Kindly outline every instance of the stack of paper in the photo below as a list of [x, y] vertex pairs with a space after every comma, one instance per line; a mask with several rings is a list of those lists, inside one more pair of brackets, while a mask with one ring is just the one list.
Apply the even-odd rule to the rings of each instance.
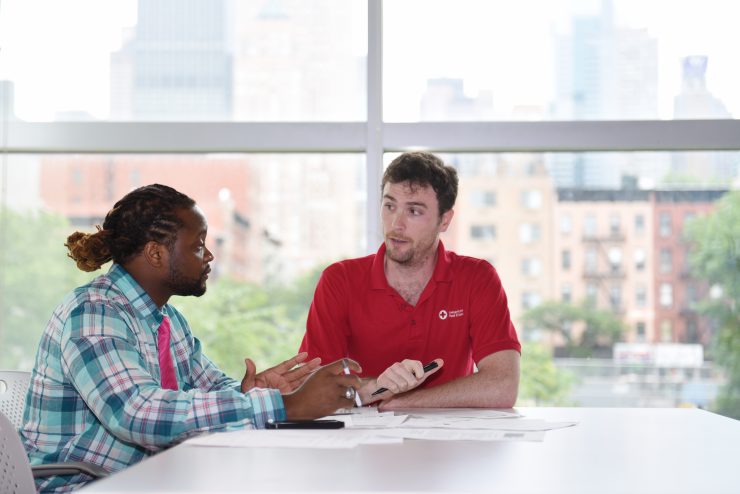
[[344, 421], [345, 429], [329, 430], [250, 430], [212, 434], [189, 439], [186, 444], [199, 446], [242, 447], [342, 448], [351, 448], [361, 444], [384, 444], [401, 442], [405, 439], [440, 440], [511, 441], [544, 441], [545, 431], [574, 426], [577, 422], [551, 422], [543, 420], [522, 418], [517, 412], [481, 409], [435, 409], [415, 410], [409, 415], [397, 415], [392, 412], [378, 412], [377, 408], [364, 407], [353, 409], [348, 413], [329, 416], [324, 418]]

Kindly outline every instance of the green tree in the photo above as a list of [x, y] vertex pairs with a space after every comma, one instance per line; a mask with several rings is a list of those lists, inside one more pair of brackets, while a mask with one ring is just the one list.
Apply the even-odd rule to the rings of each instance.
[[306, 317], [316, 283], [322, 269], [317, 268], [288, 285], [259, 286], [255, 284], [228, 279], [222, 279], [209, 284], [207, 293], [202, 298], [186, 297], [174, 297], [171, 301], [187, 318], [195, 335], [202, 341], [205, 353], [227, 374], [235, 378], [243, 376], [245, 370], [244, 357], [250, 357], [256, 362], [259, 371], [296, 355], [305, 330]]
[[705, 280], [714, 287], [714, 296], [702, 303], [699, 309], [717, 322], [718, 330], [715, 341], [714, 352], [717, 362], [727, 372], [727, 382], [720, 390], [715, 407], [717, 412], [740, 420], [740, 308], [737, 304], [740, 300], [740, 192], [735, 191], [727, 194], [717, 203], [714, 212], [702, 218], [696, 218], [687, 225], [686, 236], [691, 245], [690, 258], [693, 274], [697, 277]]
[[41, 334], [53, 310], [61, 301], [64, 295], [93, 277], [90, 273], [86, 273], [77, 269], [73, 261], [67, 258], [64, 242], [73, 229], [65, 218], [58, 215], [41, 212], [17, 212], [7, 209], [0, 211], [0, 234], [3, 246], [0, 250], [0, 349], [0, 368], [28, 370], [32, 367]]
[[[571, 357], [591, 357], [601, 349], [610, 349], [621, 337], [625, 329], [624, 323], [613, 312], [595, 308], [586, 301], [578, 305], [557, 301], [547, 301], [525, 312], [521, 317], [527, 332], [534, 330], [543, 330], [559, 334], [565, 343], [566, 350]], [[577, 322], [583, 323], [583, 331], [572, 331], [573, 325]]]
[[522, 348], [520, 388], [518, 402], [520, 406], [532, 405], [541, 406], [560, 406], [572, 404], [568, 398], [574, 379], [571, 373], [559, 369], [555, 366], [550, 351], [541, 344], [531, 343], [524, 343]]

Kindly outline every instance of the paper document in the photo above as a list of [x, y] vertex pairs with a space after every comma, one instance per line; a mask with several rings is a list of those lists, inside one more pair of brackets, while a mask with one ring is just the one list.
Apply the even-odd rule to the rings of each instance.
[[279, 447], [302, 448], [317, 448], [321, 449], [334, 448], [352, 448], [369, 440], [375, 440], [374, 435], [371, 431], [359, 430], [355, 431], [342, 429], [332, 430], [246, 430], [209, 434], [189, 439], [183, 443], [192, 446], [229, 447]]
[[410, 428], [429, 429], [434, 428], [464, 430], [489, 430], [512, 431], [544, 431], [573, 426], [577, 422], [551, 422], [537, 419], [515, 418], [483, 419], [450, 418], [440, 415], [435, 417], [427, 417], [421, 418], [414, 416], [407, 419], [403, 424], [403, 428]]
[[511, 418], [522, 417], [517, 411], [513, 410], [478, 409], [452, 408], [432, 408], [430, 409], [416, 409], [412, 412], [412, 416], [425, 418], [432, 417], [443, 416], [450, 419], [457, 418], [473, 418], [490, 419]]
[[435, 440], [465, 440], [488, 441], [543, 441], [545, 433], [544, 431], [515, 431], [493, 430], [471, 430], [449, 429], [424, 429], [398, 428], [394, 429], [383, 430], [381, 434], [408, 439]]
[[323, 417], [327, 419], [339, 420], [345, 423], [345, 427], [355, 429], [361, 428], [370, 429], [378, 429], [394, 427], [398, 427], [407, 419], [408, 415], [396, 415], [392, 412], [382, 412], [374, 415], [370, 414], [335, 415]]

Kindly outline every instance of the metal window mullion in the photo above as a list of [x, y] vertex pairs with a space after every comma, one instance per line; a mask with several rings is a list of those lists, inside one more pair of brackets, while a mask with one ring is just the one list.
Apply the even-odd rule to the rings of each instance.
[[382, 30], [382, 0], [368, 0], [368, 45], [367, 68], [367, 131], [366, 154], [366, 249], [367, 253], [374, 252], [382, 239], [379, 208], [381, 196], [380, 185], [383, 168], [384, 134], [384, 126], [382, 114], [383, 96], [382, 85], [383, 47]]

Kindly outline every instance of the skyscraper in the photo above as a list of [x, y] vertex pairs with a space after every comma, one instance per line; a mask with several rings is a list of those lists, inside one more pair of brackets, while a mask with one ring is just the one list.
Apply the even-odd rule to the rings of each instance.
[[[576, 16], [572, 20], [569, 34], [558, 37], [555, 42], [558, 72], [556, 80], [556, 98], [553, 105], [553, 118], [560, 120], [608, 120], [653, 119], [658, 118], [657, 79], [657, 41], [644, 29], [625, 29], [614, 26], [612, 0], [602, 0], [599, 11], [596, 15]], [[621, 160], [616, 155], [593, 154], [555, 155], [550, 158], [549, 167], [558, 187], [619, 188], [623, 174], [632, 174], [645, 168], [639, 163]]]
[[230, 120], [232, 113], [233, 85], [233, 54], [230, 24], [230, 2], [226, 0], [163, 0], [155, 2], [139, 0], [138, 5], [138, 18], [133, 37], [117, 52], [111, 55], [111, 120]]

